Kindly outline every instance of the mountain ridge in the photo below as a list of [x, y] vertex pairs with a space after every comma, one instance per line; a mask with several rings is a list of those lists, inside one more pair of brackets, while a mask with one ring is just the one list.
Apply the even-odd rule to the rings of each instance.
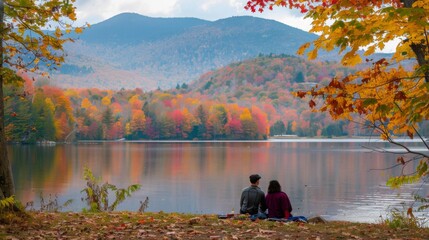
[[[189, 27], [206, 24], [208, 23], [208, 21], [196, 18], [155, 18], [142, 15], [135, 13], [121, 13], [99, 23], [93, 25], [83, 34], [78, 38], [89, 43], [98, 43], [103, 38], [103, 44], [115, 43], [128, 45], [147, 41], [149, 42], [159, 40], [172, 35], [179, 34]], [[131, 29], [138, 29], [141, 31], [131, 32], [124, 28], [124, 25], [128, 25]], [[121, 33], [132, 38], [122, 39], [117, 39]], [[170, 28], [173, 21], [178, 22], [175, 29]], [[159, 31], [155, 34], [150, 35], [145, 31], [155, 31], [153, 30]], [[114, 32], [112, 33], [112, 28]]]
[[[193, 18], [154, 18], [132, 13], [122, 13], [102, 22], [95, 24], [78, 37], [76, 42], [65, 45], [67, 70], [60, 69], [51, 73], [56, 85], [62, 87], [92, 87], [116, 89], [125, 88], [129, 89], [140, 88], [146, 90], [174, 88], [177, 83], [188, 83], [208, 71], [225, 66], [230, 63], [253, 58], [261, 54], [284, 54], [293, 55], [301, 44], [314, 40], [317, 36], [279, 22], [250, 16], [240, 16], [210, 21]], [[78, 70], [83, 68], [92, 70], [84, 74]], [[126, 28], [123, 24], [130, 24]], [[76, 69], [76, 73], [69, 70]]]

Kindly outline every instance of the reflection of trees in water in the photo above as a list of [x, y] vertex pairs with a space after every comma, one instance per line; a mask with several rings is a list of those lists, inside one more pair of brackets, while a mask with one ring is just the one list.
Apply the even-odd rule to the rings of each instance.
[[[269, 180], [277, 179], [291, 199], [295, 214], [337, 214], [345, 205], [354, 206], [366, 205], [371, 213], [371, 206], [381, 199], [390, 197], [385, 190], [379, 190], [389, 176], [396, 174], [397, 169], [390, 169], [386, 171], [369, 171], [390, 166], [392, 157], [382, 153], [370, 153], [361, 148], [362, 143], [304, 142], [166, 142], [112, 143], [69, 145], [59, 145], [52, 147], [11, 145], [10, 150], [18, 196], [26, 201], [36, 199], [41, 189], [44, 194], [53, 193], [71, 195], [75, 200], [75, 204], [79, 204], [81, 196], [80, 191], [83, 187], [82, 173], [85, 165], [94, 171], [95, 175], [102, 176], [103, 180], [121, 187], [133, 184], [142, 184], [142, 189], [122, 207], [135, 212], [138, 208], [138, 202], [148, 197], [152, 200], [148, 211], [174, 211], [216, 213], [229, 212], [233, 207], [237, 210], [241, 189], [249, 185], [248, 175], [258, 172], [262, 177], [260, 186], [266, 193]], [[360, 202], [362, 196], [369, 196], [364, 202]], [[81, 210], [78, 205], [75, 210]]]
[[38, 197], [42, 192], [45, 193], [45, 189], [49, 189], [52, 193], [56, 193], [60, 194], [64, 190], [62, 185], [72, 181], [72, 177], [68, 169], [70, 168], [66, 165], [71, 164], [64, 155], [64, 149], [62, 148], [48, 146], [24, 145], [14, 145], [8, 148], [12, 162], [12, 168], [14, 179], [16, 185], [18, 197], [22, 198], [23, 201], [31, 201]]

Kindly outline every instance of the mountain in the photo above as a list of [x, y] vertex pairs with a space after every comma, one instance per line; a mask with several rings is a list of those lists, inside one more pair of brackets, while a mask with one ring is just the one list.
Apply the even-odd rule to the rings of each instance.
[[117, 89], [124, 88], [129, 89], [140, 88], [144, 90], [151, 90], [159, 87], [163, 89], [172, 88], [178, 83], [188, 83], [207, 71], [225, 66], [230, 63], [252, 58], [262, 54], [284, 54], [293, 55], [301, 44], [314, 40], [317, 36], [275, 21], [246, 16], [228, 18], [215, 21], [209, 21], [193, 18], [153, 18], [131, 13], [123, 13], [100, 23], [95, 24], [78, 36], [75, 42], [66, 45], [66, 67], [61, 68], [57, 71], [51, 72], [53, 84], [63, 87], [95, 87], [108, 89]]
[[183, 34], [188, 29], [196, 26], [200, 26], [209, 23], [208, 21], [194, 18], [152, 18], [133, 13], [122, 13], [111, 18], [101, 23], [94, 25], [83, 34], [74, 36], [88, 43], [110, 45], [133, 45], [145, 42], [154, 42], [166, 39], [176, 35]]

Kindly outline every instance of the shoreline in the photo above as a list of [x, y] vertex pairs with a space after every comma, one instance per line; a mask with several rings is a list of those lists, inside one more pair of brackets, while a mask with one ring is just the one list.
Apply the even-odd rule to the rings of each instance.
[[[283, 136], [276, 136], [263, 140], [235, 140], [231, 139], [207, 140], [176, 140], [172, 139], [164, 140], [152, 140], [148, 139], [134, 140], [126, 140], [125, 138], [108, 140], [79, 140], [72, 142], [59, 142], [51, 141], [30, 143], [8, 142], [7, 145], [26, 145], [49, 146], [54, 146], [58, 144], [62, 145], [65, 144], [89, 144], [112, 143], [183, 143], [222, 143], [235, 142], [239, 143], [241, 142], [245, 143], [260, 142], [266, 143], [267, 142], [309, 142], [334, 143], [338, 142], [351, 143], [390, 143], [386, 140], [383, 140], [379, 138], [373, 137], [356, 136], [350, 137], [301, 137], [294, 135], [287, 135]], [[396, 138], [396, 142], [405, 143], [421, 143], [422, 139]], [[427, 142], [428, 142], [428, 139], [423, 139]]]
[[[299, 137], [286, 137], [284, 138], [269, 138], [265, 140], [79, 140], [75, 143], [120, 143], [166, 143], [172, 142], [199, 143], [206, 143], [229, 142], [244, 142], [242, 143], [250, 142], [248, 143], [255, 142], [309, 142], [349, 142], [366, 143], [364, 142], [373, 143], [389, 143], [388, 141], [377, 138], [354, 137], [350, 138], [345, 138], [341, 137], [335, 138], [321, 138]], [[418, 143], [423, 142], [419, 139], [415, 139], [399, 138], [395, 140], [398, 142], [403, 142]]]

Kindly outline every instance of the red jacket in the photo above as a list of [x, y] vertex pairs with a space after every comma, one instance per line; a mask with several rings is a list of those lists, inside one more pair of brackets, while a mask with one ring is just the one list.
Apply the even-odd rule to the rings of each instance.
[[292, 208], [290, 201], [286, 193], [282, 192], [276, 192], [274, 193], [268, 193], [266, 196], [266, 203], [268, 211], [268, 217], [271, 218], [288, 218], [291, 216]]

